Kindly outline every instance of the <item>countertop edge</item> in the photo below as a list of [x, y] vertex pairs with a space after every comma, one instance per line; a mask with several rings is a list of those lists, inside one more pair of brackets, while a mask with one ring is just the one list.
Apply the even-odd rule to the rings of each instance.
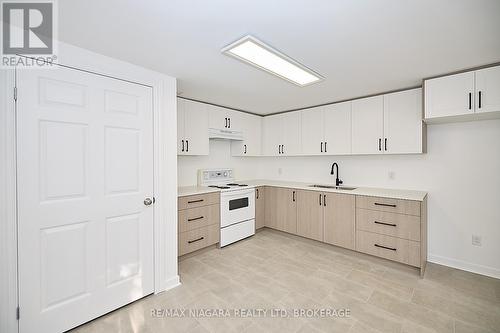
[[[397, 199], [401, 200], [416, 201], [423, 202], [429, 193], [424, 191], [383, 188], [358, 187], [354, 190], [339, 190], [324, 188], [314, 188], [310, 187], [310, 183], [299, 183], [282, 181], [262, 180], [248, 180], [246, 181], [241, 181], [253, 187], [259, 187], [263, 186], [288, 188], [300, 190], [304, 190], [320, 192], [336, 193], [354, 195], [374, 197], [380, 197]], [[178, 188], [178, 197], [183, 197], [187, 196], [220, 192], [220, 190], [201, 186], [186, 186]]]

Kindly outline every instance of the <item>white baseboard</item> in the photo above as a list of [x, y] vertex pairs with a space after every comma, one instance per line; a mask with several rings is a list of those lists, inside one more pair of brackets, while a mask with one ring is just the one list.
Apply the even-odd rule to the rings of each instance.
[[500, 279], [500, 269], [481, 265], [476, 264], [454, 259], [431, 254], [428, 254], [428, 262], [430, 262], [463, 270], [495, 278]]
[[168, 290], [176, 287], [180, 285], [181, 284], [180, 281], [179, 275], [174, 275], [176, 276], [172, 277], [166, 281], [165, 282], [165, 289], [162, 291], [166, 291]]

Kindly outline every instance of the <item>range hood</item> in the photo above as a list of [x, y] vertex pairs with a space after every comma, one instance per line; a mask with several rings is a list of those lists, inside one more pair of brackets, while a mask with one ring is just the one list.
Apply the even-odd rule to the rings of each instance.
[[231, 140], [240, 141], [244, 140], [243, 133], [239, 131], [235, 131], [226, 129], [223, 129], [209, 128], [209, 138], [212, 139], [218, 139]]

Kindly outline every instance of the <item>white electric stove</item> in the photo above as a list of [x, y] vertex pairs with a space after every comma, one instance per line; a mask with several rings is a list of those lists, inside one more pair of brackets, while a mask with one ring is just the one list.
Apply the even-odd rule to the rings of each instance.
[[198, 171], [198, 185], [212, 187], [220, 189], [220, 248], [242, 239], [246, 238], [255, 234], [255, 188], [246, 184], [236, 183], [234, 180], [234, 171], [231, 169], [206, 169]]

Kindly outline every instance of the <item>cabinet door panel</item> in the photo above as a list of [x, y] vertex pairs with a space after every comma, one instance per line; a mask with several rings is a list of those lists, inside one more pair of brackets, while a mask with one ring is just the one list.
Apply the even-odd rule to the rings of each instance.
[[245, 135], [245, 144], [247, 145], [246, 150], [247, 150], [246, 155], [251, 156], [260, 156], [262, 153], [262, 117], [258, 116], [249, 115], [249, 121], [250, 127], [247, 127], [247, 132], [243, 135]]
[[262, 152], [262, 117], [243, 113], [239, 116], [239, 120], [242, 126], [242, 130], [244, 139], [243, 141], [231, 141], [231, 152], [232, 156], [260, 156]]
[[381, 147], [381, 143], [383, 135], [383, 96], [377, 96], [356, 100], [352, 102], [352, 154], [378, 154], [382, 153]]
[[302, 154], [311, 155], [318, 155], [324, 153], [324, 122], [323, 117], [324, 111], [324, 107], [318, 107], [301, 111], [301, 128]]
[[279, 115], [275, 116], [270, 116], [264, 117], [263, 122], [263, 139], [262, 146], [264, 155], [269, 156], [278, 156], [278, 146], [282, 143], [282, 138], [283, 124]]
[[286, 194], [286, 214], [284, 218], [284, 231], [293, 234], [297, 234], [297, 191], [292, 189], [285, 189], [284, 191]]
[[332, 193], [326, 193], [326, 198], [324, 210], [324, 242], [350, 249], [355, 249], [355, 196], [351, 195]]
[[[437, 78], [425, 81], [425, 118], [436, 118], [448, 116], [452, 116], [470, 114], [474, 112], [474, 72], [468, 72]], [[471, 94], [471, 98], [469, 102], [469, 94]]]
[[266, 201], [265, 210], [266, 220], [265, 225], [268, 227], [294, 234], [296, 233], [297, 223], [297, 218], [296, 201], [293, 199], [296, 198], [295, 190], [284, 188], [267, 187], [266, 192]]
[[227, 119], [228, 117], [228, 110], [224, 108], [212, 105], [207, 105], [207, 107], [209, 114], [209, 128], [220, 129], [227, 129], [228, 123]]
[[187, 101], [184, 115], [185, 129], [185, 137], [187, 141], [186, 143], [185, 155], [209, 155], [209, 138], [208, 129], [209, 119], [208, 112], [206, 108], [206, 104], [197, 102]]
[[227, 111], [228, 123], [228, 127], [230, 130], [237, 131], [243, 131], [243, 127], [244, 127], [243, 123], [243, 119], [245, 114], [241, 112], [228, 109], [226, 109]]
[[265, 192], [266, 192], [264, 199], [265, 201], [264, 207], [265, 215], [264, 214], [265, 221], [264, 225], [267, 227], [277, 229], [277, 216], [278, 206], [277, 208], [278, 200], [278, 188], [274, 187], [267, 187]]
[[392, 154], [409, 153], [422, 153], [422, 105], [421, 88], [399, 92], [384, 95], [384, 136], [383, 149], [384, 153]]
[[301, 236], [321, 241], [323, 241], [323, 193], [315, 191], [297, 191], [297, 234]]
[[[489, 112], [500, 111], [500, 66], [494, 67], [482, 69], [475, 72], [476, 88], [476, 101], [475, 105], [476, 112]], [[479, 93], [481, 96], [481, 103], [479, 103]]]
[[301, 124], [300, 112], [291, 112], [280, 115], [283, 124], [282, 133], [283, 155], [299, 155], [301, 151]]
[[266, 188], [264, 187], [257, 187], [256, 190], [255, 211], [256, 209], [255, 216], [255, 228], [258, 229], [264, 227], [265, 223], [265, 208]]
[[348, 102], [340, 103], [327, 106], [324, 107], [324, 137], [326, 154], [331, 155], [340, 155], [351, 154], [351, 140], [352, 136], [351, 111], [352, 102]]
[[177, 101], [177, 154], [179, 155], [184, 154], [185, 146], [185, 117], [186, 101], [178, 98]]

